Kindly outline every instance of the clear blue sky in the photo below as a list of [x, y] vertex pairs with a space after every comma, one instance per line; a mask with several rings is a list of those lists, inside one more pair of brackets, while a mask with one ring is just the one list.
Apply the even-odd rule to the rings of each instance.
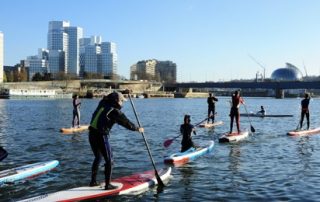
[[257, 71], [264, 72], [262, 68], [248, 56], [253, 56], [260, 64], [266, 68], [266, 77], [270, 77], [271, 73], [276, 69], [282, 67], [288, 62], [300, 68], [304, 74], [304, 65], [309, 75], [320, 75], [320, 1], [316, 0], [185, 0], [92, 0], [88, 1], [80, 0], [0, 0], [0, 29], [5, 35], [5, 65], [13, 65], [31, 55], [37, 55], [37, 48], [46, 48], [47, 40], [48, 22], [52, 20], [69, 20], [72, 26], [83, 27], [85, 38], [94, 35], [101, 35], [103, 40], [115, 42], [118, 47], [119, 66], [118, 73], [128, 78], [130, 66], [138, 61], [147, 59], [170, 60], [177, 64], [177, 78], [179, 82], [188, 81], [216, 81], [245, 78], [244, 79], [254, 78]]

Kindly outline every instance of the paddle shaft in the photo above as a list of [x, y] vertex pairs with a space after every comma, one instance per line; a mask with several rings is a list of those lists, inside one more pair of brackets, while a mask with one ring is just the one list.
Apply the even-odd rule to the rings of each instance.
[[[163, 187], [164, 185], [164, 184], [161, 179], [156, 168], [154, 161], [152, 157], [150, 149], [145, 137], [144, 132], [141, 132], [143, 138], [148, 152], [150, 158], [154, 169], [155, 171], [156, 178], [158, 182], [159, 185]], [[135, 107], [131, 98], [131, 96], [129, 92], [128, 96], [132, 107], [137, 121], [138, 122], [138, 126], [141, 127], [141, 123], [140, 122], [137, 114], [136, 111]]]
[[251, 127], [251, 132], [255, 132], [255, 130], [251, 123], [251, 119], [250, 118], [245, 104], [243, 104], [246, 112], [247, 114], [248, 119]]
[[[171, 139], [165, 141], [165, 144], [168, 143], [168, 145], [164, 147], [169, 147], [175, 139], [176, 139], [182, 135], [183, 134], [179, 134], [179, 135]], [[204, 121], [208, 119], [209, 118], [205, 118], [205, 119], [195, 125], [195, 127], [199, 125]]]

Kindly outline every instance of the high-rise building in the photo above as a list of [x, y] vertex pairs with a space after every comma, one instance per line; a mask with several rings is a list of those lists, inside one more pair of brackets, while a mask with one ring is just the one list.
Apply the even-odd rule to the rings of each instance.
[[102, 72], [104, 76], [111, 76], [117, 73], [117, 65], [118, 65], [116, 48], [116, 44], [112, 42], [103, 42], [101, 45], [101, 58]]
[[0, 30], [0, 83], [4, 82], [3, 81], [3, 76], [4, 68], [3, 70], [4, 62], [4, 37], [2, 32]]
[[[80, 40], [83, 36], [83, 29], [80, 27], [71, 27], [69, 21], [50, 21], [49, 23], [47, 47], [49, 51], [53, 51], [55, 53], [50, 54], [49, 61], [49, 66], [51, 73], [56, 74], [54, 73], [62, 72], [79, 76], [80, 70]], [[65, 60], [62, 64], [61, 60]], [[50, 59], [55, 60], [51, 62]], [[63, 65], [61, 66], [54, 66], [56, 65]], [[57, 58], [58, 56], [63, 58]]]
[[65, 30], [68, 35], [69, 40], [68, 41], [68, 68], [67, 73], [73, 74], [77, 76], [79, 76], [80, 70], [80, 38], [84, 37], [83, 36], [83, 29], [79, 27], [65, 27]]
[[[68, 73], [68, 49], [69, 37], [67, 33], [65, 31], [65, 27], [69, 27], [70, 26], [70, 22], [66, 21], [50, 21], [49, 24], [48, 35], [47, 48], [49, 51], [49, 55], [53, 56], [49, 58], [49, 68], [52, 74], [55, 74], [59, 72], [63, 72]], [[61, 61], [61, 60], [65, 61], [63, 63], [59, 62], [59, 63], [55, 62], [58, 60]], [[51, 55], [50, 51], [54, 51], [53, 55], [52, 53]], [[62, 57], [58, 59], [57, 59], [56, 56]], [[54, 61], [50, 61], [50, 59], [54, 59]], [[53, 66], [55, 65], [63, 65], [61, 66]], [[59, 54], [56, 54], [58, 50]]]
[[89, 38], [84, 38], [80, 40], [81, 45], [80, 52], [81, 52], [80, 57], [80, 65], [83, 72], [92, 73], [96, 73], [106, 77], [110, 77], [117, 73], [117, 67], [118, 63], [117, 59], [116, 44], [112, 42], [102, 42], [101, 36], [92, 36], [89, 41]]

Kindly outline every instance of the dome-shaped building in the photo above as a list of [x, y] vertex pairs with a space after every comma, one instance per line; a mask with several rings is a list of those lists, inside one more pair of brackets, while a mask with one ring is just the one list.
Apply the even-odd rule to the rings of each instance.
[[297, 81], [302, 80], [303, 75], [301, 71], [296, 67], [293, 65], [289, 63], [286, 63], [286, 67], [284, 68], [280, 68], [275, 70], [271, 75], [271, 79], [277, 81]]

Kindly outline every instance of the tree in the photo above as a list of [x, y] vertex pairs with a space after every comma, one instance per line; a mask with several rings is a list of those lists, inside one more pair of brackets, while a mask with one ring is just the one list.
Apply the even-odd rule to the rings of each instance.
[[41, 74], [41, 73], [38, 72], [33, 76], [32, 81], [42, 81], [43, 79], [43, 78]]

